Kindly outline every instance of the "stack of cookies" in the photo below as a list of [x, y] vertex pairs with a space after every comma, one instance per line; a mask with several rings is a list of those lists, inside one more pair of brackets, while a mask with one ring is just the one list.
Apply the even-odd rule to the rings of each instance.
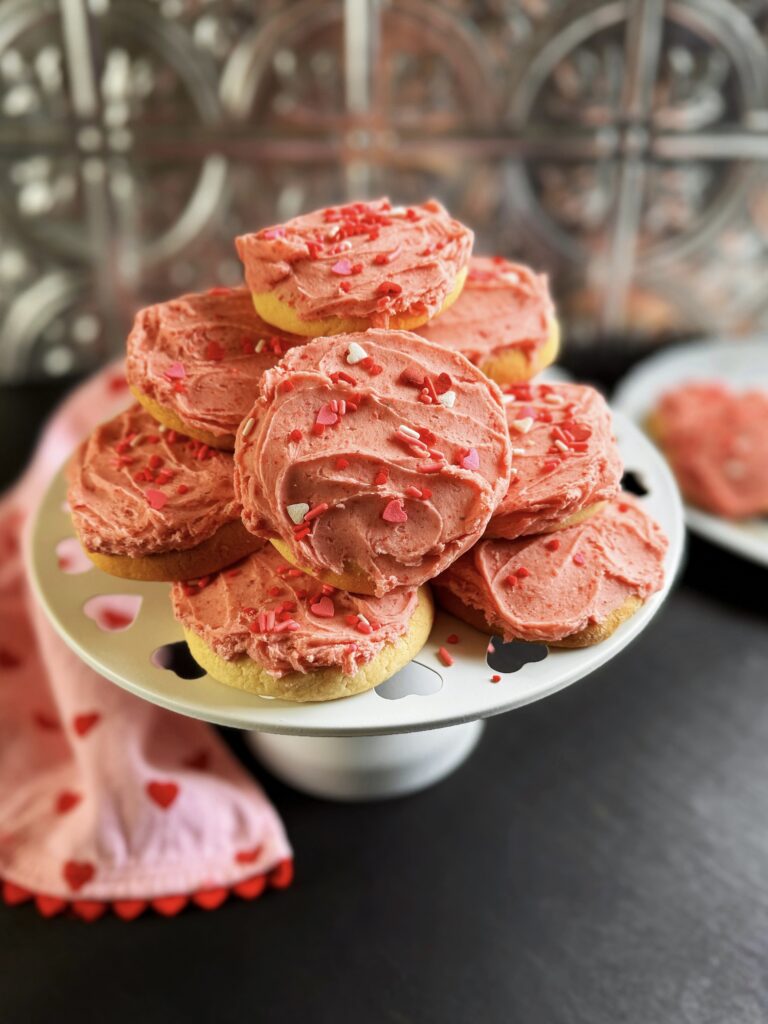
[[408, 663], [426, 642], [433, 622], [433, 592], [448, 611], [492, 635], [564, 646], [582, 646], [600, 641], [662, 584], [665, 537], [637, 502], [619, 492], [622, 469], [606, 404], [597, 392], [582, 385], [531, 383], [532, 377], [556, 358], [560, 336], [545, 278], [505, 259], [472, 256], [473, 233], [434, 201], [406, 208], [381, 200], [320, 210], [236, 239], [247, 286], [182, 297], [139, 312], [128, 339], [127, 374], [137, 405], [100, 428], [81, 446], [70, 467], [69, 503], [77, 532], [89, 556], [105, 571], [133, 579], [173, 581], [171, 600], [194, 657], [215, 679], [261, 695], [299, 701], [333, 699], [375, 687]]

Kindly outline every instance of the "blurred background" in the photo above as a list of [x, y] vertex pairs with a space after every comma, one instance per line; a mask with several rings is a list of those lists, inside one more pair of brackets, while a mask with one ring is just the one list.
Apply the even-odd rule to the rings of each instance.
[[566, 328], [566, 362], [621, 365], [667, 340], [722, 331], [740, 333], [768, 327], [768, 258], [768, 0], [114, 0], [0, 0], [0, 383], [72, 378], [120, 352], [135, 308], [183, 291], [241, 281], [233, 235], [333, 201], [386, 193], [401, 203], [435, 194], [478, 232], [477, 250], [513, 255], [550, 272]]

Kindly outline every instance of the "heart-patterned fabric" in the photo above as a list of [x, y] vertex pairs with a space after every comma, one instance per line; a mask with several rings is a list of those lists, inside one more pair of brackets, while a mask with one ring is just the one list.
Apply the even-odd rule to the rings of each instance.
[[[28, 511], [34, 508], [48, 480], [88, 430], [126, 405], [128, 396], [122, 371], [113, 366], [78, 389], [51, 420], [30, 469], [0, 504], [0, 873], [5, 901], [12, 904], [33, 900], [47, 917], [67, 910], [91, 921], [110, 908], [124, 919], [132, 919], [149, 907], [168, 916], [179, 912], [190, 902], [212, 910], [232, 894], [248, 899], [258, 896], [266, 886], [285, 887], [292, 878], [292, 852], [277, 813], [253, 779], [241, 767], [209, 725], [152, 706], [110, 684], [80, 661], [56, 634], [34, 602], [25, 580], [21, 539]], [[130, 629], [138, 610], [121, 596], [84, 610], [104, 629]], [[82, 570], [75, 551], [58, 552], [77, 572]]]

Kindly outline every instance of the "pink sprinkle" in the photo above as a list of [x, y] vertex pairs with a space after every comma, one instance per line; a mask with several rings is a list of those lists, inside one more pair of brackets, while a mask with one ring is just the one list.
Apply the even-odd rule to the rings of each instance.
[[444, 647], [440, 647], [437, 653], [439, 658], [445, 667], [451, 667], [454, 663], [454, 659], [448, 650]]
[[150, 505], [153, 509], [160, 510], [164, 507], [168, 500], [167, 494], [155, 489], [148, 489], [145, 493]]
[[335, 413], [327, 402], [320, 409], [317, 414], [316, 423], [325, 426], [331, 426], [336, 424], [339, 418], [336, 412]]
[[402, 523], [408, 521], [408, 515], [400, 499], [392, 499], [385, 507], [382, 513], [382, 519], [391, 523]]
[[479, 468], [480, 464], [479, 454], [475, 448], [470, 448], [468, 452], [461, 460], [461, 466], [467, 470], [476, 470]]
[[264, 238], [272, 240], [279, 238], [284, 237], [285, 233], [285, 229], [282, 227], [276, 227], [265, 230], [262, 234]]
[[317, 598], [310, 606], [310, 611], [315, 615], [319, 617], [332, 618], [335, 614], [335, 608], [333, 602], [330, 597], [324, 595]]
[[584, 555], [580, 553], [576, 553], [573, 557], [573, 561], [575, 565], [582, 566], [585, 564], [585, 559]]
[[346, 276], [352, 274], [353, 270], [353, 266], [350, 260], [346, 258], [342, 258], [335, 263], [331, 268], [332, 272], [340, 276]]
[[405, 488], [405, 494], [410, 497], [417, 499], [421, 499], [424, 493], [418, 488], [412, 485]]
[[171, 364], [170, 367], [166, 370], [164, 375], [169, 379], [176, 380], [184, 379], [186, 376], [186, 372], [184, 366], [178, 361]]

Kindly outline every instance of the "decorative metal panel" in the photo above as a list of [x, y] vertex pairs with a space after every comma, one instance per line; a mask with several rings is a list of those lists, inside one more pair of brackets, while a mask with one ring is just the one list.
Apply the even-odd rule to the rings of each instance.
[[182, 291], [241, 280], [231, 238], [238, 232], [346, 197], [386, 193], [405, 203], [435, 193], [478, 231], [478, 248], [512, 254], [550, 271], [571, 345], [625, 346], [699, 332], [752, 331], [768, 324], [768, 45], [768, 0], [214, 0], [0, 0], [0, 380], [79, 372], [120, 351], [135, 308]]

